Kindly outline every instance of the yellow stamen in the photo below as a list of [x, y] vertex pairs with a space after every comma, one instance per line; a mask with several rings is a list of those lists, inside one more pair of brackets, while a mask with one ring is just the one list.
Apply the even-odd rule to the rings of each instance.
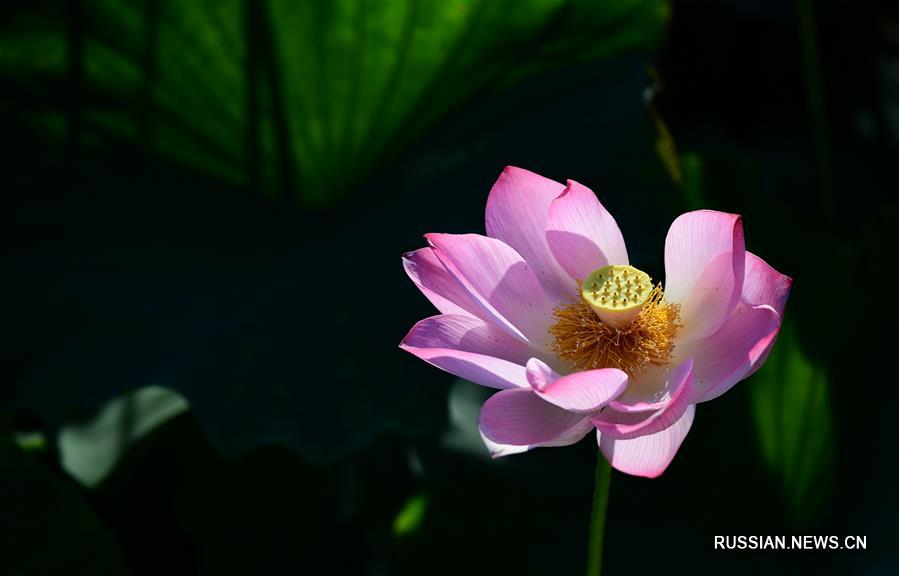
[[632, 377], [646, 370], [649, 365], [664, 365], [671, 359], [674, 346], [674, 340], [679, 328], [679, 305], [664, 302], [662, 287], [660, 283], [652, 289], [632, 321], [626, 329], [619, 329], [604, 322], [595, 312], [594, 308], [582, 297], [567, 305], [555, 308], [554, 315], [557, 320], [549, 330], [554, 339], [550, 349], [557, 357], [570, 363], [576, 371], [603, 368], [619, 368]]

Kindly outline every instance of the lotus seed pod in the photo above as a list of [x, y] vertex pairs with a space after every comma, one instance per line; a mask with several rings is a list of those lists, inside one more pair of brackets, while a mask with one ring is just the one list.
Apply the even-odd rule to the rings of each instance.
[[652, 280], [647, 274], [631, 266], [619, 265], [610, 265], [597, 269], [589, 275], [582, 287], [582, 296], [604, 323], [619, 330], [627, 329], [637, 316], [653, 290]]

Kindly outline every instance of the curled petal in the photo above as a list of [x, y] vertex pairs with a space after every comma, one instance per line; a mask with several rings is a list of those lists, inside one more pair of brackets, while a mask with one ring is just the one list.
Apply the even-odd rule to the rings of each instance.
[[479, 426], [482, 434], [494, 443], [522, 446], [549, 442], [560, 437], [582, 422], [585, 417], [580, 414], [569, 412], [542, 399], [532, 389], [507, 389], [499, 392], [490, 397], [482, 407], [479, 420]]
[[569, 296], [576, 288], [574, 282], [557, 263], [548, 246], [545, 232], [547, 216], [551, 202], [566, 188], [561, 184], [524, 169], [508, 166], [503, 171], [491, 190], [486, 206], [486, 230], [488, 236], [501, 240], [518, 252], [533, 268], [534, 272], [548, 293], [556, 300]]
[[[743, 303], [757, 306], [764, 304], [769, 305], [777, 311], [781, 318], [782, 323], [785, 304], [791, 290], [793, 279], [778, 272], [757, 256], [747, 252], [746, 267], [742, 299]], [[776, 333], [768, 342], [764, 349], [754, 361], [752, 366], [743, 378], [747, 378], [760, 368], [765, 362], [776, 339]]]
[[[609, 403], [609, 407], [619, 412], [652, 412], [664, 407], [685, 379], [684, 360], [677, 363], [670, 363], [663, 366], [650, 366], [644, 371], [631, 378], [625, 391], [618, 397]], [[679, 357], [689, 357], [689, 355], [679, 355]]]
[[778, 272], [763, 260], [754, 254], [746, 251], [745, 271], [742, 294], [742, 301], [754, 306], [763, 305], [770, 306], [782, 316], [792, 284], [792, 279]]
[[652, 412], [639, 412], [635, 411], [621, 412], [609, 408], [592, 416], [592, 420], [598, 431], [609, 438], [620, 439], [630, 439], [655, 433], [674, 425], [686, 411], [693, 397], [692, 375], [693, 363], [692, 359], [688, 359], [672, 372], [671, 378], [673, 385], [670, 397], [662, 403], [660, 408]]
[[593, 271], [605, 265], [615, 264], [628, 265], [628, 256], [623, 237], [613, 217], [601, 204], [593, 192], [579, 183], [569, 180], [567, 188], [550, 206], [546, 226], [546, 238], [550, 248], [557, 261], [573, 279], [584, 280]]
[[662, 474], [671, 462], [691, 427], [695, 411], [695, 405], [689, 405], [680, 419], [671, 426], [661, 431], [648, 435], [626, 440], [610, 438], [602, 434], [598, 434], [599, 445], [602, 452], [615, 469], [631, 475], [653, 478]]
[[529, 387], [524, 366], [532, 351], [526, 344], [493, 325], [468, 315], [441, 315], [425, 319], [416, 324], [400, 344], [401, 348], [439, 368], [465, 379], [487, 387], [504, 388]]
[[665, 267], [666, 273], [665, 300], [681, 305], [681, 317], [684, 326], [679, 337], [687, 340], [705, 337], [713, 333], [722, 325], [740, 297], [744, 275], [745, 251], [742, 223], [740, 216], [715, 211], [701, 210], [680, 215], [672, 224], [666, 239], [665, 252]]
[[473, 234], [458, 235], [442, 234], [427, 234], [426, 238], [435, 250], [436, 256], [478, 304], [480, 317], [504, 327], [512, 333], [540, 346], [548, 337], [548, 327], [552, 321], [553, 303], [547, 299], [544, 291], [532, 269], [515, 250], [499, 240]]
[[533, 390], [542, 399], [568, 411], [580, 413], [589, 413], [600, 409], [624, 390], [628, 382], [627, 374], [620, 370], [612, 368], [577, 372], [564, 376], [559, 376], [547, 365], [536, 358], [531, 358], [526, 365], [526, 375]]

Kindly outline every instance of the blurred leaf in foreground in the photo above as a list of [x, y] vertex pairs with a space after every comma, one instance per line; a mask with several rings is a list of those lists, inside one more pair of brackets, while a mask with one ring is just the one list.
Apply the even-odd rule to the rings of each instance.
[[58, 443], [63, 468], [85, 486], [92, 487], [102, 482], [122, 456], [129, 446], [165, 422], [189, 409], [188, 401], [175, 391], [156, 386], [148, 386], [125, 394], [104, 404], [89, 422], [68, 424], [61, 429], [58, 436]]
[[409, 535], [417, 531], [420, 527], [424, 519], [428, 506], [429, 498], [427, 493], [422, 492], [411, 495], [395, 518], [393, 524], [393, 532], [395, 536], [400, 537]]
[[830, 495], [833, 487], [834, 444], [827, 372], [807, 358], [800, 347], [794, 326], [788, 317], [767, 362], [752, 379], [749, 387], [762, 457], [769, 469], [778, 477], [794, 520], [799, 523], [809, 520], [811, 516]]

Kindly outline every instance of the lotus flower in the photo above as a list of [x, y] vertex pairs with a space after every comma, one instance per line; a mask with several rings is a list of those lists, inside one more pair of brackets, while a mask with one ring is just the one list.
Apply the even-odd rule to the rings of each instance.
[[667, 468], [691, 427], [696, 404], [714, 399], [757, 370], [765, 360], [777, 336], [792, 281], [745, 249], [741, 216], [708, 210], [684, 213], [672, 223], [665, 242], [665, 284], [654, 284], [648, 275], [630, 265], [624, 239], [615, 221], [590, 189], [569, 179], [567, 187], [526, 170], [507, 166], [491, 190], [486, 207], [486, 235], [425, 234], [429, 246], [403, 255], [405, 272], [441, 313], [418, 322], [402, 342], [401, 348], [435, 366], [474, 383], [501, 390], [484, 402], [479, 419], [480, 434], [493, 457], [523, 452], [536, 447], [573, 445], [595, 428], [600, 449], [614, 468], [635, 476], [656, 477]]

